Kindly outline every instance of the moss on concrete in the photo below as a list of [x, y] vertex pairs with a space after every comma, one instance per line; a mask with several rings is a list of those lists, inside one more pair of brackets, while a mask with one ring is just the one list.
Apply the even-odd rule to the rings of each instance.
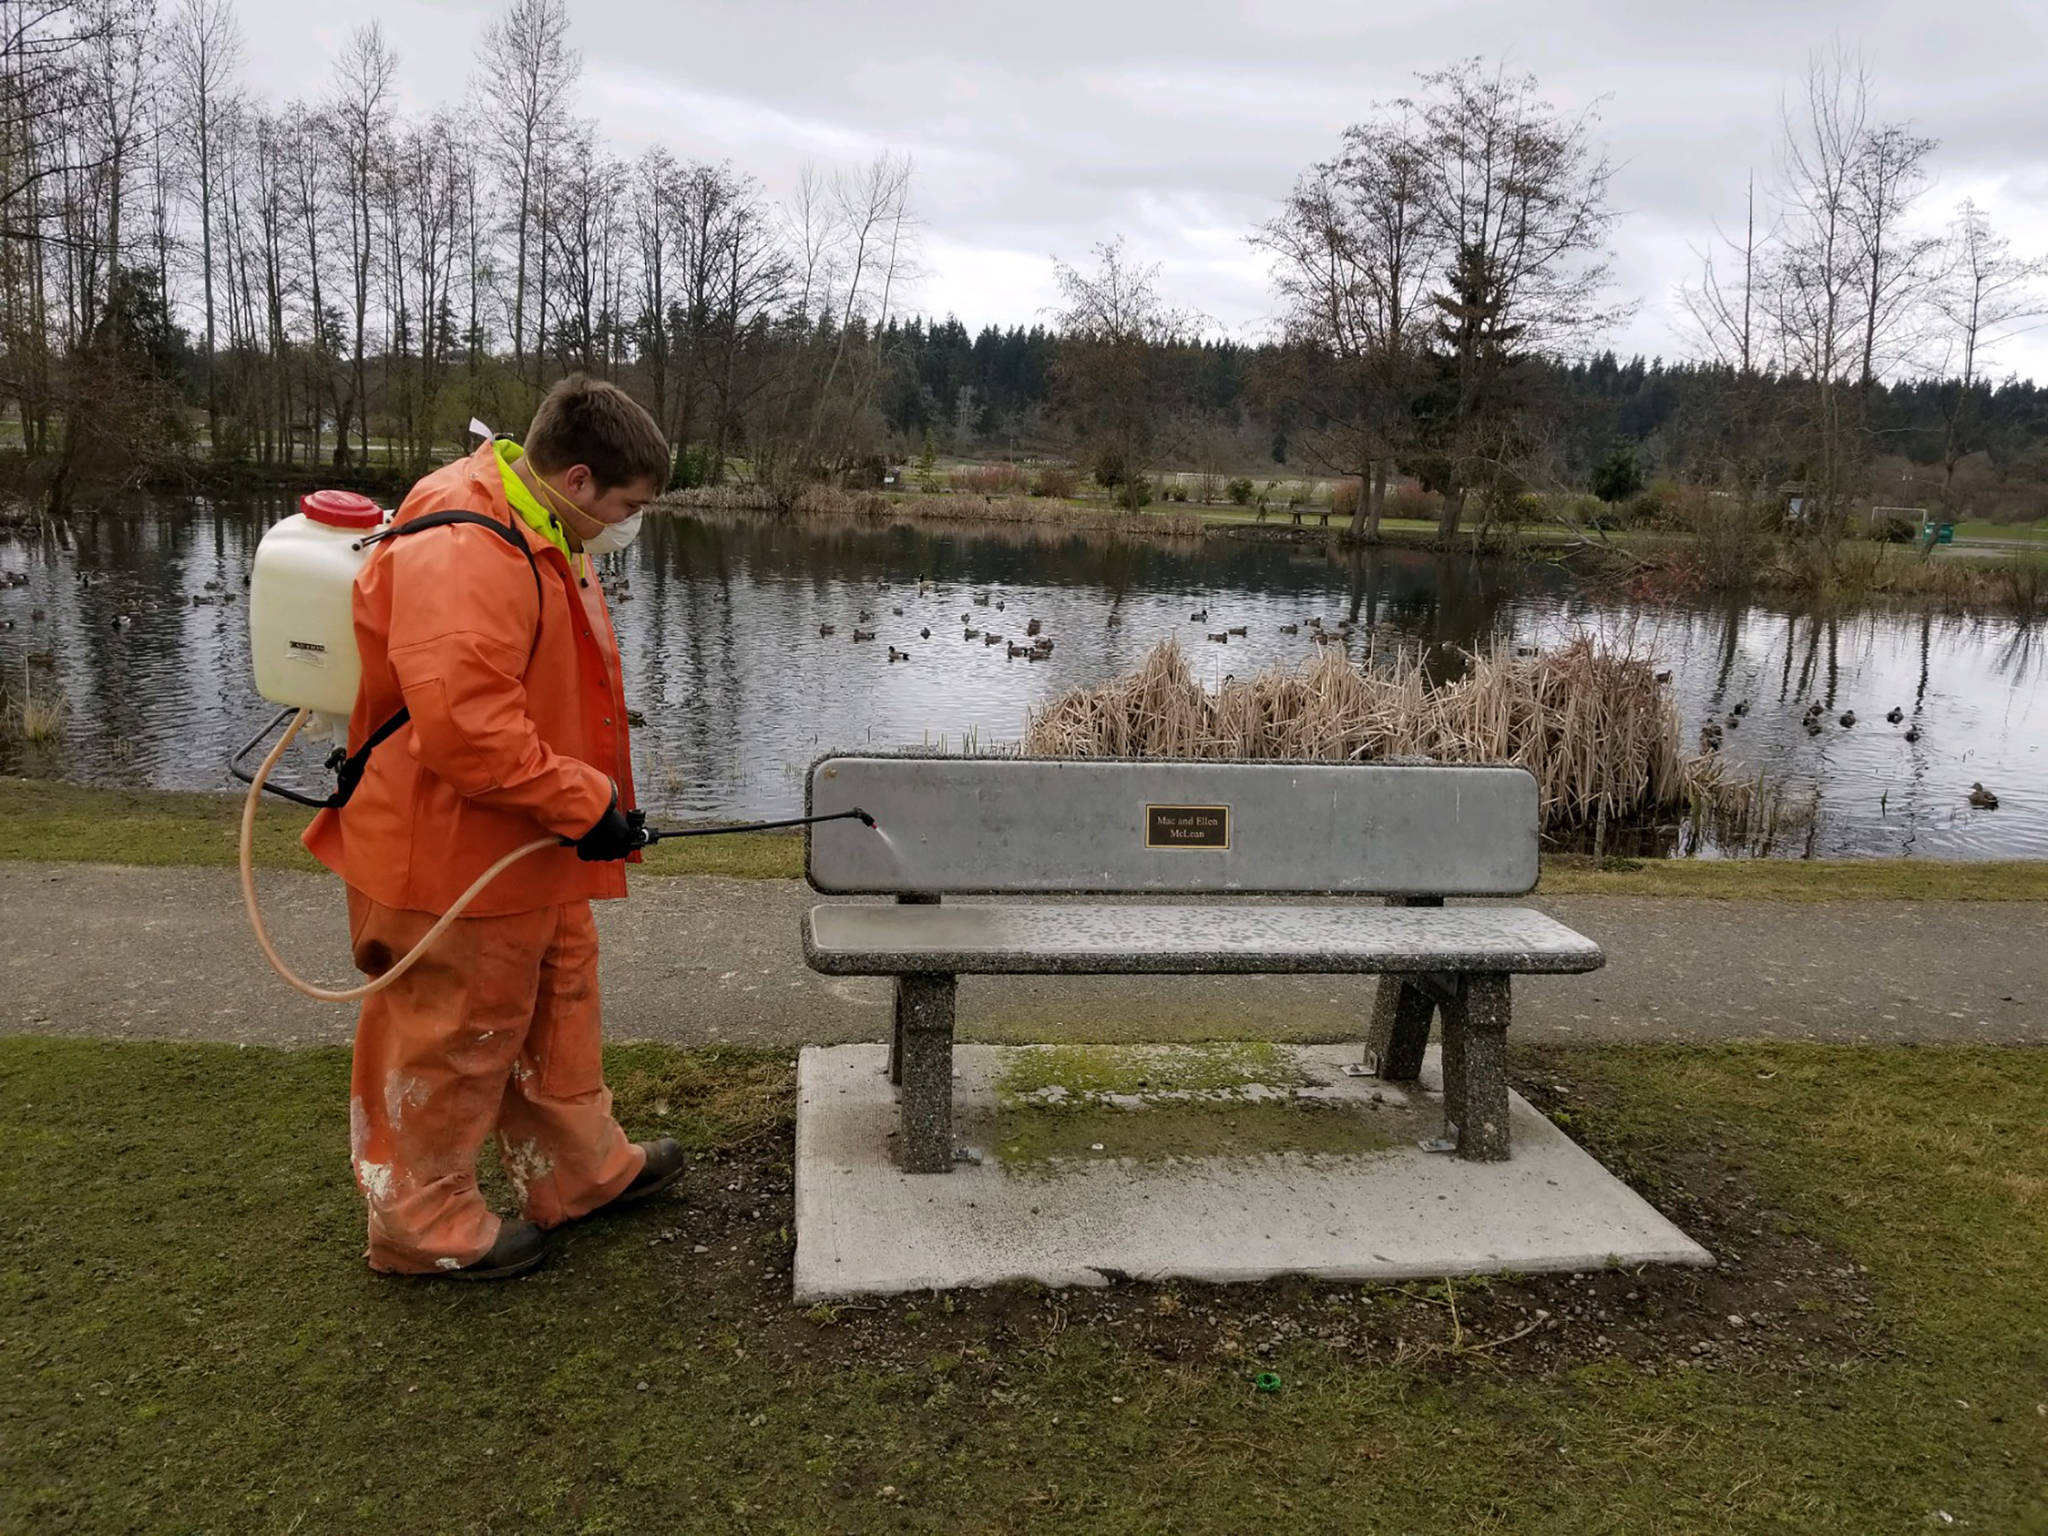
[[1292, 1099], [1233, 1103], [1212, 1101], [1152, 1102], [1131, 1109], [1090, 1101], [1073, 1108], [1027, 1104], [1007, 1106], [997, 1113], [989, 1139], [1004, 1170], [1028, 1173], [1059, 1161], [1123, 1161], [1151, 1164], [1186, 1157], [1296, 1155], [1357, 1156], [1382, 1151], [1395, 1144], [1388, 1130], [1354, 1107]]
[[1041, 1045], [1022, 1050], [1010, 1059], [996, 1085], [999, 1103], [1014, 1104], [1051, 1091], [1073, 1101], [1116, 1095], [1136, 1096], [1239, 1091], [1255, 1085], [1286, 1092], [1306, 1080], [1296, 1062], [1271, 1042], [1222, 1041], [1191, 1045]]

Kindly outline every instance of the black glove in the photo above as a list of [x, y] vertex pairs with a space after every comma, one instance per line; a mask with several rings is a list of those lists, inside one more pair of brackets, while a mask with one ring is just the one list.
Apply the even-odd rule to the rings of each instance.
[[616, 791], [607, 810], [594, 827], [573, 842], [580, 861], [597, 862], [622, 860], [645, 843], [644, 815], [638, 811], [623, 813], [619, 810]]

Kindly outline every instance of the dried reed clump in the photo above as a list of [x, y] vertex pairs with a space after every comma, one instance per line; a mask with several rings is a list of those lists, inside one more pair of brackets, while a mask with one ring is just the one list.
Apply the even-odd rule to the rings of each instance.
[[69, 714], [69, 702], [61, 690], [45, 694], [38, 690], [24, 665], [19, 693], [12, 693], [0, 682], [0, 732], [32, 744], [46, 744], [62, 736]]
[[1647, 658], [1582, 638], [1531, 659], [1496, 651], [1475, 655], [1466, 677], [1437, 687], [1427, 680], [1419, 657], [1406, 654], [1360, 667], [1329, 649], [1296, 670], [1270, 670], [1210, 693], [1195, 679], [1176, 641], [1162, 642], [1135, 672], [1105, 684], [1072, 690], [1029, 718], [1023, 742], [1025, 755], [1060, 757], [1114, 756], [1375, 761], [1422, 758], [1447, 762], [1518, 763], [1538, 780], [1546, 830], [1643, 818], [1712, 796], [1727, 782], [1719, 764], [1683, 755], [1680, 712]]

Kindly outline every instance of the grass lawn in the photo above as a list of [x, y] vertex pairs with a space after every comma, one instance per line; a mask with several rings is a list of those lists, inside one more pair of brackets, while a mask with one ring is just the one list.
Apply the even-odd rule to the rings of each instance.
[[0, 1043], [0, 1523], [7, 1531], [931, 1531], [1843, 1532], [2048, 1530], [2048, 1123], [2048, 1051], [1765, 1046], [1526, 1052], [1515, 1059], [1523, 1087], [1718, 1254], [1722, 1268], [1400, 1286], [1130, 1287], [1056, 1295], [1026, 1289], [794, 1310], [787, 1301], [791, 1068], [779, 1055], [627, 1048], [609, 1063], [629, 1132], [677, 1134], [695, 1154], [684, 1197], [560, 1236], [548, 1267], [526, 1281], [476, 1288], [375, 1280], [360, 1266], [361, 1215], [347, 1176], [344, 1054], [10, 1038]]
[[2033, 524], [2003, 524], [1980, 520], [1958, 522], [1953, 530], [1958, 539], [1980, 539], [2004, 541], [2021, 540], [2048, 542], [2048, 519], [2042, 519]]
[[[1605, 861], [1565, 855], [1545, 859], [1540, 889], [1543, 894], [1600, 894], [1802, 901], [1850, 899], [2048, 900], [2048, 861], [1950, 862], [1910, 859], [1846, 861], [1749, 860], [1741, 861]], [[0, 859], [164, 865], [232, 866], [237, 856], [241, 802], [236, 796], [95, 788], [56, 781], [0, 778]], [[658, 875], [703, 875], [794, 879], [802, 877], [802, 838], [788, 833], [756, 833], [667, 842], [649, 850], [643, 872]], [[318, 869], [296, 840], [312, 813], [277, 802], [260, 812], [256, 858], [261, 868]]]

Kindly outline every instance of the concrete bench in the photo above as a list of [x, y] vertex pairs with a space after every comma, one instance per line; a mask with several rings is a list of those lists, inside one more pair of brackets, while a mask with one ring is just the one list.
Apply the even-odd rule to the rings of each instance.
[[[1445, 1148], [1475, 1161], [1509, 1156], [1504, 1039], [1510, 1020], [1510, 976], [1592, 971], [1605, 958], [1595, 943], [1536, 910], [1491, 905], [1445, 908], [1444, 898], [1523, 895], [1538, 878], [1537, 784], [1519, 767], [890, 756], [829, 756], [812, 765], [807, 785], [808, 815], [865, 808], [880, 830], [843, 820], [808, 829], [806, 877], [821, 895], [894, 896], [894, 904], [833, 902], [811, 907], [802, 926], [806, 961], [821, 974], [894, 977], [896, 1016], [889, 1071], [901, 1089], [903, 1168], [942, 1173], [953, 1165], [951, 1062], [957, 977], [963, 974], [1371, 973], [1383, 977], [1369, 1034], [1380, 1077], [1406, 1083], [1418, 1077], [1434, 1014], [1442, 1012]], [[1388, 904], [1213, 901], [1197, 905], [1113, 901], [951, 902], [944, 897], [1385, 897]]]

